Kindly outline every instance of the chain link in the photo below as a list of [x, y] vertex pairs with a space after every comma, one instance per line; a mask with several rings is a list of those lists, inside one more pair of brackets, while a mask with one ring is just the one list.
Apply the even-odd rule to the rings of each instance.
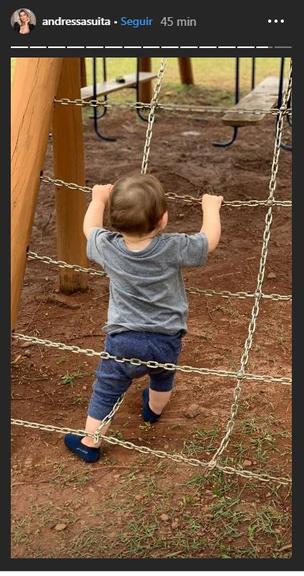
[[154, 91], [153, 96], [150, 103], [150, 110], [148, 118], [148, 124], [146, 132], [146, 138], [145, 140], [143, 156], [141, 168], [141, 174], [146, 174], [147, 170], [152, 136], [153, 126], [155, 120], [155, 116], [156, 108], [159, 99], [162, 82], [164, 75], [167, 62], [167, 59], [162, 59], [161, 62]]
[[[268, 200], [270, 199], [262, 200], [252, 199], [250, 200], [224, 200], [222, 204], [224, 206], [231, 207], [240, 208], [244, 206], [252, 207], [263, 206], [275, 205], [283, 207], [292, 207], [292, 200]], [[179, 195], [172, 192], [166, 193], [166, 195], [169, 199], [174, 200], [181, 200], [187, 203], [192, 204], [196, 204], [201, 203], [201, 197], [197, 198], [187, 194], [183, 195]]]
[[[197, 367], [189, 365], [178, 365], [171, 363], [162, 363], [154, 361], [146, 361], [135, 358], [119, 358], [105, 351], [99, 352], [92, 349], [85, 349], [75, 345], [68, 345], [60, 342], [56, 342], [31, 336], [26, 335], [19, 333], [14, 333], [12, 338], [19, 340], [56, 349], [70, 351], [74, 353], [87, 355], [92, 357], [97, 356], [104, 360], [113, 360], [119, 363], [123, 363], [127, 362], [134, 366], [144, 365], [150, 368], [162, 368], [169, 371], [179, 371], [185, 373], [197, 373], [203, 375], [210, 374], [214, 376], [234, 378], [238, 376], [239, 372]], [[291, 385], [291, 378], [287, 377], [260, 375], [248, 373], [244, 373], [243, 379], [250, 380], [254, 380], [268, 382], [275, 382], [288, 385]]]
[[[115, 102], [108, 102], [104, 100], [96, 99], [92, 99], [88, 100], [83, 98], [72, 99], [68, 98], [55, 98], [53, 103], [64, 105], [74, 105], [84, 107], [88, 106], [93, 107], [100, 107], [112, 109], [151, 109], [151, 103], [137, 102], [127, 102], [123, 103]], [[165, 103], [158, 102], [156, 105], [156, 111], [159, 110], [188, 113], [198, 113], [221, 114], [231, 111], [231, 107], [209, 106], [200, 106], [189, 104]], [[260, 116], [262, 114], [276, 116], [278, 115], [280, 109], [276, 108], [268, 109], [253, 109], [251, 110], [239, 108], [237, 110], [238, 114], [249, 114]], [[288, 108], [284, 111], [284, 115], [292, 116], [292, 108]]]
[[[230, 298], [232, 297], [242, 299], [251, 298], [255, 298], [257, 294], [256, 292], [253, 293], [244, 291], [232, 292], [227, 290], [223, 291], [214, 290], [210, 289], [203, 289], [192, 287], [188, 287], [190, 288], [186, 288], [186, 291], [192, 294], [202, 295], [207, 296], [220, 296], [224, 298]], [[281, 295], [275, 293], [269, 294], [262, 293], [261, 296], [262, 298], [275, 301], [292, 301], [292, 295]]]
[[[259, 200], [252, 199], [250, 200], [236, 200], [228, 201], [230, 200], [223, 201], [223, 206], [240, 208], [244, 206], [253, 207], [274, 205], [282, 207], [292, 207], [292, 200], [277, 200], [273, 199]], [[43, 175], [40, 177], [41, 181], [48, 184], [52, 184], [58, 187], [64, 187], [73, 190], [79, 190], [89, 194], [92, 194], [92, 187], [87, 186], [83, 186], [73, 183]], [[193, 204], [201, 203], [201, 198], [185, 194], [186, 195], [180, 195], [170, 192], [165, 194], [169, 199], [182, 201], [186, 203]]]
[[[263, 241], [258, 274], [257, 279], [256, 295], [251, 314], [251, 319], [248, 328], [248, 332], [240, 362], [240, 368], [238, 373], [236, 385], [233, 392], [233, 402], [231, 407], [230, 416], [226, 426], [226, 431], [217, 450], [210, 461], [210, 464], [216, 465], [219, 458], [228, 445], [234, 427], [236, 416], [238, 411], [241, 388], [241, 383], [245, 373], [245, 368], [248, 362], [249, 354], [251, 349], [256, 326], [256, 322], [258, 317], [266, 264], [273, 216], [272, 215], [272, 204], [270, 204], [265, 219], [265, 226], [263, 234]], [[272, 202], [276, 189], [276, 178], [277, 176], [283, 129], [283, 113], [287, 108], [287, 104], [290, 98], [292, 83], [292, 62], [291, 62], [287, 89], [285, 90], [277, 122], [274, 146], [274, 150], [269, 187], [269, 193], [268, 200]]]
[[59, 187], [64, 187], [73, 190], [78, 190], [90, 194], [92, 193], [92, 187], [86, 186], [82, 186], [75, 183], [69, 182], [65, 182], [64, 180], [51, 178], [52, 177], [42, 175], [40, 178], [41, 181], [48, 184], [52, 184]]
[[61, 268], [65, 268], [74, 270], [76, 272], [81, 272], [86, 273], [93, 276], [100, 276], [104, 277], [108, 275], [101, 270], [97, 270], [93, 268], [86, 268], [76, 264], [70, 264], [64, 261], [60, 260], [56, 260], [48, 256], [41, 256], [36, 253], [32, 251], [28, 251], [27, 256], [28, 260], [37, 260], [49, 265], [55, 265]]
[[[67, 262], [60, 260], [56, 260], [48, 256], [42, 256], [32, 251], [28, 251], [27, 256], [29, 260], [36, 260], [49, 265], [55, 265], [61, 268], [66, 268], [75, 270], [77, 272], [82, 272], [94, 276], [108, 277], [106, 273], [100, 270], [97, 270], [93, 268], [86, 268], [75, 264], [68, 264]], [[256, 297], [256, 293], [252, 293], [244, 291], [239, 291], [234, 293], [228, 290], [220, 291], [209, 289], [203, 289], [192, 287], [186, 287], [186, 291], [193, 294], [205, 296], [220, 296], [226, 298], [235, 297], [241, 299], [252, 298]], [[276, 301], [288, 301], [292, 300], [292, 295], [268, 294], [262, 293], [262, 298], [269, 299]]]
[[[145, 446], [139, 446], [129, 441], [124, 441], [112, 436], [105, 436], [99, 432], [99, 438], [113, 445], [118, 445], [130, 450], [134, 450], [143, 454], [150, 455], [163, 459], [167, 459], [175, 462], [197, 467], [210, 468], [210, 463], [206, 461], [186, 457], [182, 454], [174, 454], [159, 450], [155, 450]], [[287, 477], [276, 477], [271, 475], [254, 473], [248, 470], [235, 468], [228, 466], [223, 466], [216, 464], [217, 468], [226, 474], [235, 474], [248, 479], [257, 480], [264, 482], [274, 482], [283, 485], [287, 485], [291, 483], [291, 479]], [[48, 432], [55, 432], [63, 434], [70, 433], [79, 436], [87, 436], [91, 437], [95, 440], [96, 434], [92, 434], [82, 430], [65, 427], [60, 427], [16, 419], [12, 419], [11, 424], [33, 429], [37, 429]]]

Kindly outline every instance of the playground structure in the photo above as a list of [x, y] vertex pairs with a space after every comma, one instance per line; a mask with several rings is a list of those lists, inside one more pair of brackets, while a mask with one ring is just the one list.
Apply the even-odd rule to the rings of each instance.
[[[12, 131], [12, 253], [14, 257], [12, 261], [12, 328], [15, 324], [26, 260], [26, 255], [47, 143], [49, 126], [52, 120], [54, 157], [54, 179], [42, 178], [60, 189], [56, 193], [58, 265], [62, 267], [60, 271], [60, 288], [67, 293], [87, 288], [87, 276], [82, 272], [99, 273], [87, 267], [82, 229], [83, 214], [85, 210], [83, 192], [91, 192], [85, 185], [84, 172], [81, 105], [91, 105], [96, 107], [96, 102], [80, 99], [81, 79], [79, 59], [64, 59], [22, 60], [22, 66], [15, 73], [12, 108], [13, 112]], [[237, 207], [263, 205], [267, 208], [263, 241], [256, 291], [252, 294], [242, 293], [234, 294], [235, 297], [249, 297], [254, 301], [239, 371], [234, 373], [187, 366], [164, 365], [165, 369], [224, 376], [228, 374], [235, 376], [236, 384], [230, 418], [221, 444], [209, 463], [134, 445], [111, 437], [102, 437], [108, 442], [139, 450], [162, 458], [166, 457], [210, 470], [215, 466], [229, 474], [235, 473], [248, 478], [253, 478], [266, 482], [273, 481], [287, 485], [291, 479], [258, 474], [221, 465], [218, 460], [228, 444], [237, 412], [242, 380], [249, 378], [258, 379], [259, 375], [248, 375], [245, 370], [252, 341], [261, 298], [289, 300], [290, 296], [263, 293], [262, 289], [272, 218], [272, 209], [275, 204], [290, 206], [290, 201], [280, 202], [274, 199], [284, 118], [287, 114], [291, 91], [291, 75], [279, 110], [273, 110], [271, 102], [266, 106], [264, 98], [258, 110], [250, 105], [250, 115], [275, 114], [277, 119], [274, 153], [268, 198], [264, 201], [232, 201], [223, 203]], [[162, 62], [153, 96], [150, 105], [145, 107], [150, 110], [142, 166], [142, 173], [147, 170], [155, 112], [162, 107], [158, 102], [160, 88], [165, 66]], [[105, 352], [101, 353], [63, 344], [15, 334], [18, 339], [74, 352], [100, 356], [106, 360], [110, 356]], [[70, 429], [19, 421], [12, 421], [16, 424], [64, 433]], [[290, 379], [269, 377], [271, 381], [277, 381], [290, 385]], [[195, 198], [186, 195], [180, 199], [186, 202], [198, 202]], [[121, 403], [122, 399], [105, 420], [111, 419]], [[248, 114], [246, 107], [238, 108], [238, 115]], [[139, 364], [139, 359], [123, 359]], [[267, 380], [267, 376], [260, 375], [260, 379]], [[53, 119], [52, 114], [54, 98], [55, 102]], [[83, 431], [71, 430], [82, 435]], [[20, 173], [24, 166], [21, 180]], [[178, 199], [174, 194], [171, 198]]]

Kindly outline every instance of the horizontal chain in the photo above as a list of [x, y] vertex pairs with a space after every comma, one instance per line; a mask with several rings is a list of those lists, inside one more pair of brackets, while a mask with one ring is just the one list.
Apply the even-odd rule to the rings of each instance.
[[[284, 207], [291, 207], [293, 203], [289, 200], [267, 200], [269, 199], [262, 200], [253, 199], [249, 200], [223, 200], [222, 206], [240, 208], [244, 206], [250, 207], [265, 206], [274, 205]], [[179, 195], [175, 193], [170, 192], [165, 194], [169, 199], [174, 200], [181, 200], [186, 203], [193, 204], [201, 203], [201, 198], [194, 197], [190, 195]]]
[[[91, 268], [87, 268], [74, 264], [68, 264], [67, 262], [60, 260], [56, 260], [48, 256], [42, 256], [32, 251], [28, 251], [27, 256], [29, 260], [37, 260], [43, 263], [73, 270], [77, 272], [82, 272], [94, 276], [109, 277], [105, 272]], [[231, 298], [235, 297], [241, 299], [254, 298], [257, 294], [244, 291], [234, 292], [226, 291], [220, 291], [209, 289], [203, 289], [192, 287], [187, 287], [186, 290], [188, 293], [206, 296], [220, 296], [226, 298]], [[292, 295], [268, 294], [262, 293], [261, 298], [270, 299], [276, 301], [288, 301], [292, 300]]]
[[[171, 363], [162, 363], [155, 361], [146, 361], [135, 358], [119, 358], [105, 351], [98, 352], [92, 349], [85, 349], [75, 345], [68, 345], [60, 342], [56, 342], [31, 336], [26, 335], [19, 333], [13, 333], [13, 338], [19, 340], [56, 349], [69, 351], [78, 354], [83, 354], [92, 357], [97, 356], [104, 360], [113, 360], [119, 363], [129, 363], [134, 366], [138, 366], [143, 365], [149, 368], [161, 368], [170, 371], [179, 371], [185, 373], [197, 373], [203, 375], [210, 374], [214, 376], [234, 378], [239, 377], [239, 373], [234, 371], [230, 371], [198, 367], [187, 365], [178, 365]], [[287, 377], [274, 376], [253, 374], [249, 373], [244, 373], [240, 378], [247, 380], [252, 380], [270, 382], [274, 382], [287, 385], [291, 385], [291, 378]]]
[[28, 260], [37, 260], [49, 265], [54, 265], [60, 268], [66, 268], [72, 270], [76, 272], [81, 272], [86, 273], [93, 276], [99, 276], [104, 277], [108, 275], [104, 272], [90, 267], [86, 268], [76, 264], [70, 264], [64, 261], [60, 260], [56, 260], [48, 256], [41, 256], [36, 253], [32, 251], [28, 251], [27, 256]]
[[78, 184], [70, 182], [65, 182], [64, 180], [60, 179], [56, 179], [46, 176], [41, 176], [40, 179], [43, 182], [48, 184], [52, 184], [58, 187], [64, 187], [73, 190], [77, 190], [90, 194], [92, 193], [92, 187], [86, 186], [82, 186]]
[[[137, 102], [113, 103], [99, 99], [91, 99], [89, 100], [81, 98], [74, 99], [66, 98], [55, 98], [53, 103], [64, 105], [74, 105], [82, 107], [90, 106], [91, 107], [100, 107], [112, 109], [118, 108], [119, 109], [151, 109], [151, 103]], [[230, 111], [235, 106], [233, 105], [229, 107], [211, 106], [200, 106], [188, 104], [166, 103], [158, 103], [156, 106], [156, 110], [172, 111], [174, 112], [223, 114]], [[259, 115], [263, 114], [272, 115], [278, 115], [280, 109], [276, 108], [268, 109], [262, 109], [260, 108], [249, 110], [245, 108], [237, 108], [237, 114], [246, 114]], [[286, 115], [292, 116], [292, 109], [288, 108], [284, 113]]]
[[[273, 482], [283, 485], [287, 485], [291, 484], [291, 478], [285, 477], [276, 477], [271, 475], [254, 473], [248, 470], [235, 468], [228, 466], [224, 466], [217, 464], [215, 466], [206, 461], [192, 458], [188, 458], [181, 454], [174, 454], [159, 450], [155, 450], [145, 446], [139, 446], [129, 441], [125, 441], [112, 436], [105, 436], [99, 432], [99, 438], [113, 445], [118, 445], [130, 450], [134, 450], [143, 454], [151, 455], [163, 459], [167, 459], [175, 462], [197, 467], [202, 467], [208, 469], [216, 468], [227, 474], [235, 474], [250, 480], [258, 480], [264, 482]], [[32, 429], [37, 429], [48, 432], [55, 432], [63, 434], [69, 433], [78, 436], [88, 436], [95, 439], [95, 435], [82, 430], [42, 424], [34, 422], [26, 421], [19, 419], [11, 419], [11, 424]]]
[[[185, 290], [192, 294], [197, 294], [207, 296], [220, 296], [226, 298], [232, 298], [232, 297], [241, 299], [252, 298], [256, 298], [257, 292], [251, 293], [253, 292], [240, 291], [236, 292], [232, 292], [227, 290], [221, 291], [209, 289], [203, 289], [192, 287], [190, 287]], [[262, 291], [261, 298], [277, 301], [292, 301], [292, 295], [282, 295], [274, 293], [268, 294], [264, 294]]]
[[[291, 207], [293, 203], [289, 200], [242, 200], [223, 201], [223, 206], [238, 207], [246, 206], [251, 207], [264, 206], [275, 205], [285, 207]], [[55, 179], [44, 175], [40, 177], [41, 181], [45, 183], [54, 185], [58, 187], [64, 187], [73, 190], [78, 190], [90, 194], [92, 193], [92, 187], [86, 186], [82, 186], [75, 183], [70, 182], [66, 182], [61, 179]], [[196, 204], [201, 202], [201, 198], [194, 197], [190, 195], [180, 195], [170, 192], [165, 194], [169, 199], [176, 200], [181, 200], [187, 203]]]

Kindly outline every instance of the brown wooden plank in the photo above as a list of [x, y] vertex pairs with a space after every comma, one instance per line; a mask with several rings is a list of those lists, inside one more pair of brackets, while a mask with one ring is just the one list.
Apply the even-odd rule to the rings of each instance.
[[[231, 126], [237, 126], [241, 127], [249, 124], [253, 125], [259, 123], [265, 116], [265, 110], [270, 111], [277, 103], [279, 84], [279, 78], [270, 76], [266, 78], [257, 85], [255, 89], [241, 99], [239, 103], [226, 112], [223, 118], [223, 124]], [[250, 113], [251, 110], [261, 110], [261, 112], [257, 114]], [[247, 110], [244, 112], [239, 112], [239, 110]]]
[[[139, 83], [139, 94], [138, 98], [140, 102], [149, 103], [152, 98], [152, 80], [147, 81]], [[152, 73], [152, 63], [150, 57], [139, 57], [139, 72], [145, 72]]]
[[179, 68], [181, 83], [184, 84], [189, 85], [193, 85], [194, 83], [192, 64], [191, 58], [185, 57], [179, 57], [178, 60]]
[[[82, 117], [81, 109], [76, 106], [55, 106], [53, 120], [54, 176], [67, 182], [75, 182], [79, 185], [85, 185], [84, 151]], [[76, 190], [72, 191], [65, 187], [56, 188], [56, 217], [57, 239], [57, 254], [59, 260], [63, 260], [71, 264], [77, 264], [84, 267], [88, 265], [86, 254], [86, 240], [82, 229], [83, 221], [86, 210], [86, 198], [82, 191]], [[62, 72], [57, 93], [57, 98], [67, 97], [73, 99], [79, 98], [81, 81], [79, 58], [63, 58]], [[79, 290], [86, 290], [88, 282], [87, 275], [67, 268], [59, 268], [60, 290], [66, 294], [72, 293]]]
[[[116, 80], [112, 80], [100, 83], [97, 84], [97, 95], [100, 96], [104, 95], [121, 90], [125, 88], [129, 88], [135, 86], [136, 82], [136, 74], [129, 74], [124, 76], [125, 82], [117, 82]], [[92, 85], [81, 88], [81, 99], [87, 100], [93, 97], [93, 86]], [[150, 81], [158, 76], [154, 73], [144, 72], [139, 72], [139, 82], [141, 83]]]
[[12, 329], [15, 325], [26, 263], [26, 251], [29, 243], [32, 225], [40, 182], [40, 173], [43, 167], [53, 106], [53, 100], [57, 90], [62, 64], [62, 58], [17, 58], [12, 91], [11, 115], [11, 317]]

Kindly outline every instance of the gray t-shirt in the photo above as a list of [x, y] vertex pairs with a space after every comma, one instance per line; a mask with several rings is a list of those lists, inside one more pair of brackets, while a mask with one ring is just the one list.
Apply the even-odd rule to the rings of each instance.
[[154, 237], [148, 246], [143, 250], [134, 252], [128, 249], [121, 234], [100, 228], [93, 228], [90, 232], [87, 243], [87, 254], [89, 259], [102, 266], [110, 278], [110, 293], [107, 324], [102, 329], [107, 333], [119, 332], [127, 330], [156, 332], [174, 334], [179, 331], [186, 332], [187, 328], [188, 306], [181, 268], [202, 266], [206, 262], [208, 253], [208, 240], [205, 234], [199, 233], [190, 235], [177, 233], [163, 233]]

